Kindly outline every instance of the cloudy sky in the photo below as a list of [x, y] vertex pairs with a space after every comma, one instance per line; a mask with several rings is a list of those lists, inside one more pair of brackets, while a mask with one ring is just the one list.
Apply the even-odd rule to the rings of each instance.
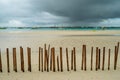
[[60, 26], [62, 25], [69, 26], [67, 25], [78, 26], [80, 25], [85, 26], [120, 26], [120, 0], [0, 0], [0, 26], [12, 26], [16, 27], [21, 26], [21, 27], [32, 26], [52, 26], [56, 25]]

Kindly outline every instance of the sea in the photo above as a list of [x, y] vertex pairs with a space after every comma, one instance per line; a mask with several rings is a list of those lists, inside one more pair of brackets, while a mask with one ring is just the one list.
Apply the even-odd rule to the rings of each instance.
[[32, 30], [36, 31], [40, 31], [43, 30], [41, 31], [46, 30], [61, 30], [72, 31], [70, 30], [74, 31], [78, 30], [79, 31], [84, 31], [89, 30], [87, 31], [92, 30], [94, 31], [99, 30], [120, 30], [120, 27], [80, 27], [76, 26], [78, 27], [0, 27], [0, 32], [5, 31], [34, 31]]

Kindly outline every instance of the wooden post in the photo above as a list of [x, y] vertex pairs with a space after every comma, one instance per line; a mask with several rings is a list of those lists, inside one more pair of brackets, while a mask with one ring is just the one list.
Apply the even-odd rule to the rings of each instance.
[[76, 50], [74, 46], [73, 51], [74, 56], [73, 54], [74, 58], [74, 71], [76, 71]]
[[93, 47], [91, 47], [91, 70], [93, 70]]
[[49, 61], [50, 49], [50, 44], [49, 44], [47, 52], [47, 72], [49, 72]]
[[96, 47], [96, 72], [98, 69], [98, 47]]
[[44, 71], [46, 71], [46, 67], [47, 59], [47, 53], [45, 49], [44, 56]]
[[117, 52], [118, 48], [119, 47], [115, 46], [115, 51], [114, 62], [114, 70], [116, 70], [117, 64], [117, 59], [118, 53]]
[[20, 53], [21, 65], [21, 71], [25, 72], [24, 71], [24, 58], [23, 49], [24, 48], [20, 47]]
[[43, 73], [43, 48], [41, 48], [41, 70]]
[[69, 71], [69, 65], [68, 54], [68, 48], [66, 48], [66, 57], [67, 67], [67, 71]]
[[81, 66], [81, 70], [83, 70], [84, 58], [84, 44], [82, 47], [82, 59]]
[[84, 69], [86, 72], [87, 67], [86, 62], [87, 61], [86, 58], [86, 45], [84, 45], [84, 62], [85, 60], [84, 65]]
[[2, 62], [1, 53], [1, 49], [0, 51], [0, 72], [2, 72]]
[[103, 47], [103, 57], [102, 66], [102, 70], [104, 70], [104, 66], [105, 60], [105, 47]]
[[53, 54], [52, 56], [53, 52], [53, 48], [51, 48], [51, 52], [50, 61], [50, 71], [52, 71], [52, 67], [53, 61], [52, 63], [52, 58]]
[[28, 53], [28, 71], [32, 72], [31, 71], [31, 48], [28, 47], [27, 49]]
[[10, 71], [9, 60], [9, 49], [8, 48], [6, 49], [7, 55], [7, 69], [9, 73]]
[[73, 70], [73, 49], [71, 52], [71, 70]]
[[110, 57], [111, 49], [109, 49], [108, 54], [108, 70], [110, 70]]
[[16, 56], [16, 48], [13, 48], [13, 69], [16, 73], [17, 71], [17, 62], [16, 59], [17, 61]]
[[59, 72], [59, 57], [57, 55], [57, 69]]
[[63, 64], [62, 53], [62, 47], [60, 47], [60, 62], [61, 72], [63, 72]]
[[101, 60], [100, 62], [101, 58], [101, 49], [99, 49], [98, 54], [99, 57], [97, 58], [99, 59], [98, 62], [98, 69], [100, 69], [100, 64]]
[[[48, 52], [46, 58], [47, 56], [47, 72], [49, 72], [49, 54]], [[47, 53], [47, 50], [46, 51]]]
[[39, 46], [39, 67], [38, 65], [39, 69], [40, 72], [40, 66], [41, 62], [40, 64], [41, 61], [41, 57], [40, 59], [41, 55], [40, 56], [41, 52], [41, 48]]
[[55, 48], [53, 48], [53, 72], [57, 71], [56, 70], [55, 65]]
[[44, 44], [44, 71], [46, 71], [46, 67], [47, 59], [47, 55], [46, 48], [46, 44]]

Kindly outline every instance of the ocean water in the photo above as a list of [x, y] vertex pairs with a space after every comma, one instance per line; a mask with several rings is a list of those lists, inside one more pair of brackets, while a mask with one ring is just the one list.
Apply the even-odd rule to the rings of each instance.
[[81, 31], [88, 30], [120, 30], [120, 27], [0, 27], [0, 31], [31, 31], [35, 30], [33, 31], [38, 30], [36, 31], [41, 30], [83, 30]]

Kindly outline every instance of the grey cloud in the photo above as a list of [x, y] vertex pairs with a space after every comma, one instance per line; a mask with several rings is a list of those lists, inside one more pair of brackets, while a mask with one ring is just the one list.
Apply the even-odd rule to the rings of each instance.
[[98, 21], [102, 19], [115, 18], [120, 17], [120, 9], [119, 11], [120, 4], [120, 0], [31, 0], [33, 1], [32, 3], [37, 6], [33, 6], [35, 7], [37, 11], [42, 10], [44, 10], [53, 14], [63, 16], [68, 17], [72, 20], [70, 21], [88, 21], [92, 20], [94, 21]]

